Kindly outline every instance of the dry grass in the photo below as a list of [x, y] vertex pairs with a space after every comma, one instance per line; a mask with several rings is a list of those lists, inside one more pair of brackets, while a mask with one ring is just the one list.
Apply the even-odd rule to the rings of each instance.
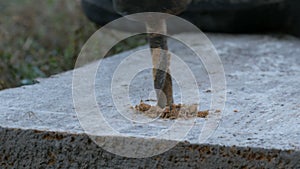
[[44, 77], [67, 70], [72, 69], [78, 52], [83, 44], [96, 29], [94, 25], [86, 19], [81, 10], [79, 1], [69, 0], [47, 0], [43, 1], [37, 0], [10, 0], [12, 1], [1, 0], [0, 5], [3, 13], [0, 17], [0, 61], [0, 89], [17, 86], [29, 83], [36, 77]]
[[[0, 0], [0, 9], [2, 13], [0, 16], [0, 90], [6, 88], [34, 83], [33, 79], [40, 77], [46, 77], [61, 72], [72, 69], [78, 54], [82, 46], [85, 42], [98, 28], [85, 17], [81, 9], [80, 0], [9, 0]], [[114, 53], [124, 51], [122, 45], [115, 49]], [[138, 46], [134, 43], [129, 43], [131, 47]]]

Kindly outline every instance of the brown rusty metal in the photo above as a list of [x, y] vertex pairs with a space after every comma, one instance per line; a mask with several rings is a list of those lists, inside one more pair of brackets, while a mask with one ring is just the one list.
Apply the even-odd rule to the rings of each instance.
[[[170, 74], [170, 68], [169, 70], [171, 56], [168, 51], [167, 41], [167, 37], [165, 36], [167, 32], [165, 18], [161, 18], [159, 19], [151, 17], [151, 13], [150, 16], [147, 16], [146, 27], [149, 34], [148, 37], [151, 49], [152, 58], [153, 66], [153, 72], [154, 88], [156, 89], [157, 101], [157, 105], [162, 108], [169, 106], [171, 107], [173, 103], [173, 99], [172, 78]], [[186, 9], [191, 0], [113, 0], [115, 10], [122, 15], [125, 15], [142, 12], [161, 12], [175, 15], [180, 13]], [[140, 21], [139, 18], [130, 17], [130, 19]]]
[[[173, 103], [173, 95], [172, 82], [172, 78], [170, 74], [170, 68], [169, 70], [171, 56], [168, 50], [167, 40], [167, 36], [165, 36], [167, 30], [165, 20], [161, 20], [159, 21], [154, 22], [156, 23], [151, 23], [146, 25], [148, 32], [151, 32], [148, 36], [152, 55], [153, 71], [154, 88], [156, 89], [157, 103], [159, 107], [163, 108], [167, 106], [171, 106]], [[156, 33], [151, 33], [153, 32], [158, 32]]]

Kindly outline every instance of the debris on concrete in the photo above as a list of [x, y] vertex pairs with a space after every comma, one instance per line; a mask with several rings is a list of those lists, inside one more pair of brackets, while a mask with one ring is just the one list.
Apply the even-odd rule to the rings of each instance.
[[191, 105], [179, 104], [172, 104], [172, 106], [168, 106], [163, 109], [158, 106], [153, 106], [149, 104], [147, 104], [142, 101], [141, 100], [140, 104], [135, 106], [135, 109], [137, 113], [141, 113], [151, 118], [158, 118], [169, 119], [174, 119], [183, 118], [183, 119], [199, 117], [201, 118], [205, 118], [208, 116], [209, 112], [208, 110], [204, 111], [198, 111], [198, 105], [196, 104]]

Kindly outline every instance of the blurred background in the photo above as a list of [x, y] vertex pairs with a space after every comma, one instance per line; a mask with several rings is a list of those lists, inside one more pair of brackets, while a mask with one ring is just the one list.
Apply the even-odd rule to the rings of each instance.
[[[4, 0], [0, 0], [0, 90], [2, 89], [37, 83], [36, 77], [48, 77], [55, 74], [72, 69], [82, 46], [88, 39], [100, 26], [122, 16], [113, 10], [113, 0]], [[288, 33], [295, 36], [300, 36], [300, 0], [233, 0], [193, 0], [190, 6], [180, 16], [192, 22], [205, 31], [213, 32], [232, 33]], [[147, 43], [145, 37], [135, 37], [127, 40], [123, 41], [112, 49], [108, 55], [115, 54]]]
[[96, 29], [95, 25], [87, 19], [81, 11], [80, 1], [76, 0], [15, 0], [0, 0], [0, 9], [1, 11], [0, 24], [0, 89], [35, 83], [34, 79], [38, 77], [46, 77], [67, 70], [72, 69], [77, 55], [81, 47]]
[[[37, 83], [36, 77], [47, 77], [73, 68], [77, 57], [83, 45], [88, 39], [100, 26], [88, 20], [84, 13], [83, 13], [80, 0], [0, 0], [0, 9], [1, 13], [0, 18], [0, 90], [2, 89]], [[139, 39], [135, 38], [124, 42], [111, 50], [110, 54], [114, 54], [134, 47], [146, 43], [146, 39]]]

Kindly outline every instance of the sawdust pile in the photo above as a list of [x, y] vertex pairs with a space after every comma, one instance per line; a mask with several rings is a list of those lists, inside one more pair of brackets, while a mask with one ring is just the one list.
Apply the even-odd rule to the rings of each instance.
[[170, 107], [166, 107], [163, 109], [157, 106], [152, 106], [141, 101], [139, 105], [136, 105], [134, 109], [138, 112], [143, 114], [151, 118], [158, 118], [156, 117], [167, 119], [187, 118], [191, 118], [196, 117], [205, 118], [209, 115], [209, 111], [208, 110], [204, 111], [198, 111], [198, 105], [194, 104], [195, 105], [174, 104]]

